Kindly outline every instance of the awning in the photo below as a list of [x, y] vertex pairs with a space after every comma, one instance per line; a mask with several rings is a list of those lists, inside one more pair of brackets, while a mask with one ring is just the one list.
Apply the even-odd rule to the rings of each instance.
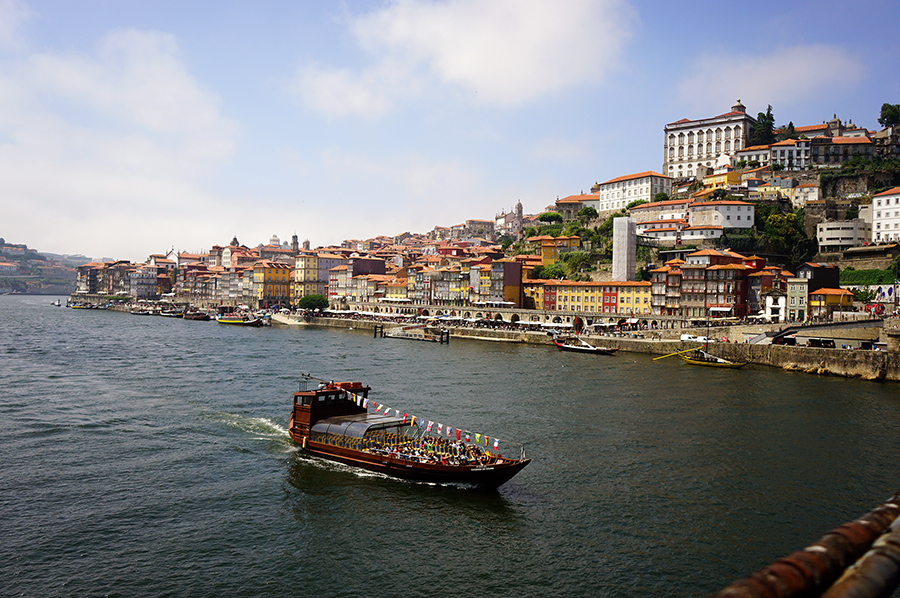
[[726, 312], [730, 311], [734, 308], [732, 307], [713, 307], [709, 308], [710, 312]]
[[638, 323], [639, 320], [636, 318], [630, 318], [624, 321], [627, 324], [633, 324]]

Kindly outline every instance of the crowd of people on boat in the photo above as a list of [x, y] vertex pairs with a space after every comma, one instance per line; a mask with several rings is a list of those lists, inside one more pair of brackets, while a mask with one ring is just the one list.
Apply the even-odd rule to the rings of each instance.
[[323, 435], [313, 440], [384, 456], [421, 463], [457, 466], [483, 466], [503, 462], [499, 454], [495, 455], [474, 444], [433, 436], [426, 436], [416, 439], [410, 438], [400, 434], [377, 434], [357, 439], [340, 436]]

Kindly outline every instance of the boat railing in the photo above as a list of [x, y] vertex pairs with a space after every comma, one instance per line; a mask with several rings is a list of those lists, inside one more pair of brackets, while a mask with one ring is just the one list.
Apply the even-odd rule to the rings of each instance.
[[422, 451], [439, 456], [458, 458], [464, 458], [473, 450], [489, 458], [503, 458], [503, 452], [508, 455], [518, 453], [518, 459], [526, 459], [524, 444], [511, 441], [499, 441], [497, 450], [493, 448], [493, 441], [487, 447], [472, 441], [467, 442], [463, 439], [457, 440], [443, 436], [426, 433], [414, 435], [409, 433], [417, 426], [410, 426], [405, 432], [393, 433], [386, 433], [379, 431], [373, 434], [366, 434], [362, 437], [351, 437], [338, 434], [316, 433], [311, 434], [310, 440], [332, 446], [360, 451], [376, 452], [383, 451], [387, 454], [393, 454], [399, 458], [417, 451]]

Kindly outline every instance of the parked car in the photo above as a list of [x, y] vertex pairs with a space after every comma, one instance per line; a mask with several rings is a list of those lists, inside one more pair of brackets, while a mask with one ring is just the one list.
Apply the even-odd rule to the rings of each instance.
[[683, 341], [695, 341], [699, 339], [694, 335], [685, 333], [680, 336], [680, 340]]
[[709, 338], [705, 336], [698, 336], [693, 339], [698, 342], [707, 343], [716, 342], [714, 338]]

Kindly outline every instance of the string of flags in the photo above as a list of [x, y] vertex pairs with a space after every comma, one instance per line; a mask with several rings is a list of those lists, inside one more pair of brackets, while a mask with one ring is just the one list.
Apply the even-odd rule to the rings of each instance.
[[403, 424], [415, 425], [431, 434], [436, 423], [437, 436], [445, 436], [449, 439], [455, 438], [458, 442], [464, 438], [466, 443], [471, 443], [474, 434], [474, 444], [490, 448], [490, 441], [493, 440], [493, 450], [499, 450], [500, 439], [481, 434], [463, 430], [429, 420], [425, 420], [390, 407], [384, 404], [380, 404], [349, 391], [344, 391], [346, 398], [353, 401], [362, 408], [368, 409], [370, 405], [374, 412], [388, 416], [393, 412], [395, 417], [402, 418]]

